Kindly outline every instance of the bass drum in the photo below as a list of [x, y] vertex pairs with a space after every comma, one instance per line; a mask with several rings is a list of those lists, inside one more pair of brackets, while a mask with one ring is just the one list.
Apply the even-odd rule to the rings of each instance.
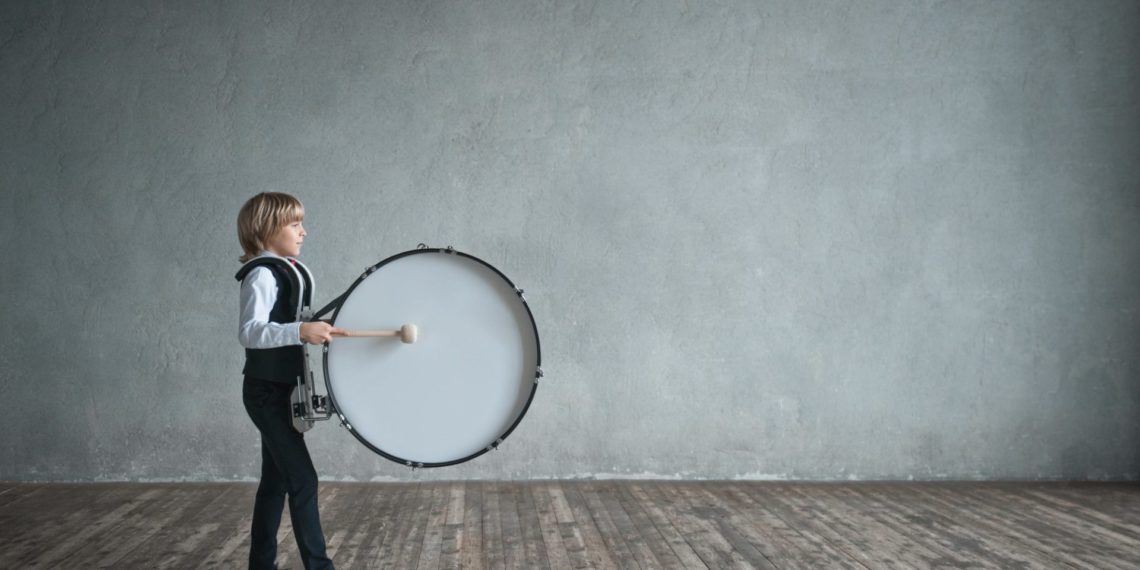
[[323, 346], [323, 367], [328, 396], [343, 425], [366, 446], [385, 458], [412, 467], [440, 467], [466, 462], [498, 446], [519, 424], [534, 396], [541, 373], [538, 331], [522, 290], [489, 263], [451, 248], [428, 248], [421, 244], [421, 248], [396, 254], [367, 269], [346, 292], [330, 321], [341, 329], [398, 329], [404, 324], [414, 324], [419, 332], [414, 343], [405, 344], [396, 338], [339, 338]]

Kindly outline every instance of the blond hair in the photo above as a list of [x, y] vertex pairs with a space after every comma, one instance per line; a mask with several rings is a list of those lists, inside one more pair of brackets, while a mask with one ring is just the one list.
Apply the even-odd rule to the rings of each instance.
[[254, 196], [245, 202], [238, 214], [237, 225], [239, 241], [244, 253], [238, 260], [243, 263], [257, 256], [261, 251], [266, 249], [270, 240], [284, 227], [291, 223], [304, 220], [304, 208], [300, 201], [289, 194], [277, 192], [264, 192]]

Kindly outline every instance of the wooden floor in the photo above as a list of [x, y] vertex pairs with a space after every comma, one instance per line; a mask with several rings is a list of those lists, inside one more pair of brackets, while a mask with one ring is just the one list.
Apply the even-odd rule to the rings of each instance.
[[[542, 482], [323, 483], [320, 492], [321, 513], [330, 553], [338, 568], [948, 568], [1140, 569], [1140, 485], [1077, 483], [948, 483], [828, 484], [748, 482], [546, 481]], [[0, 484], [0, 568], [244, 568], [255, 484]], [[279, 566], [302, 569], [286, 514], [280, 535]]]

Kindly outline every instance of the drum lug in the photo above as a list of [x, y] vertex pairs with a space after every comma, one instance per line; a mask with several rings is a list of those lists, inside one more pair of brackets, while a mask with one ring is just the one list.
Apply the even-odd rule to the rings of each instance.
[[417, 245], [416, 249], [419, 250], [427, 249], [429, 246], [422, 242]]
[[424, 467], [422, 462], [416, 462], [406, 461], [406, 465], [411, 468], [413, 472]]
[[538, 380], [544, 377], [544, 375], [543, 371], [541, 367], [536, 367], [535, 379], [535, 383], [538, 383]]
[[453, 246], [449, 245], [448, 245], [444, 251], [445, 253], [450, 254], [454, 254], [457, 252], [456, 251]]
[[496, 440], [489, 446], [488, 446], [487, 450], [493, 450], [497, 451], [499, 446], [503, 441], [503, 438], [500, 438]]

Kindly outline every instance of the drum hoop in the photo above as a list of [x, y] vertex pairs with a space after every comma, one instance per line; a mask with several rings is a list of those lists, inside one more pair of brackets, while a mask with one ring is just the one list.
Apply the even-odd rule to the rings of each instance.
[[536, 355], [536, 373], [527, 400], [515, 419], [502, 435], [485, 447], [463, 458], [444, 462], [417, 462], [405, 459], [381, 450], [365, 439], [355, 430], [340, 411], [329, 377], [328, 345], [326, 344], [322, 352], [322, 363], [326, 392], [331, 403], [346, 430], [365, 446], [382, 457], [403, 465], [418, 468], [445, 467], [469, 461], [499, 446], [514, 430], [526, 414], [537, 390], [541, 367], [541, 348], [538, 330], [531, 310], [520, 289], [498, 269], [480, 258], [453, 249], [449, 248], [423, 248], [410, 250], [395, 254], [366, 269], [364, 273], [356, 279], [341, 297], [334, 310], [331, 320], [334, 325], [343, 304], [360, 283], [381, 267], [398, 259], [416, 254], [437, 253], [460, 256], [475, 261], [492, 270], [516, 292], [526, 311], [534, 334]]

